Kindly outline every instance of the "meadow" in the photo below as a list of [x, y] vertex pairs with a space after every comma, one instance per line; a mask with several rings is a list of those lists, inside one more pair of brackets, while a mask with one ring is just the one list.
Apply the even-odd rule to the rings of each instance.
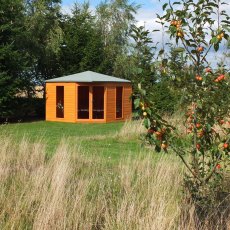
[[[139, 136], [144, 130], [140, 121], [130, 122], [122, 123], [100, 124], [71, 124], [48, 122], [40, 122], [0, 125], [0, 180], [1, 184], [0, 191], [0, 229], [131, 229], [197, 229], [197, 223], [193, 217], [194, 211], [193, 207], [189, 207], [185, 218], [183, 214], [184, 206], [182, 188], [184, 169], [176, 156], [171, 153], [157, 153], [150, 149], [143, 146]], [[221, 229], [222, 223], [215, 223], [214, 229]], [[228, 219], [225, 226], [230, 227]]]
[[123, 122], [104, 124], [76, 124], [72, 123], [50, 122], [38, 121], [40, 122], [22, 123], [18, 123], [0, 126], [0, 132], [6, 136], [11, 136], [14, 140], [19, 142], [23, 138], [28, 140], [30, 142], [35, 142], [39, 141], [46, 145], [45, 152], [48, 157], [53, 155], [62, 139], [68, 140], [70, 146], [77, 146], [86, 154], [92, 155], [96, 154], [104, 158], [109, 158], [112, 160], [117, 160], [123, 155], [127, 156], [127, 155], [140, 152], [141, 148], [141, 143], [138, 136], [143, 128], [140, 122], [138, 122], [131, 127], [131, 122], [123, 123]]

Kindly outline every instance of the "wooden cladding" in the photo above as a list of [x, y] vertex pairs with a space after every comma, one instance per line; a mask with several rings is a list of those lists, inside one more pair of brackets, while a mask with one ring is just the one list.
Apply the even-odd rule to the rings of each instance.
[[59, 118], [64, 118], [64, 86], [56, 86], [56, 117]]
[[[46, 120], [49, 121], [78, 122], [94, 123], [101, 122], [107, 122], [122, 121], [127, 119], [131, 117], [132, 109], [130, 97], [132, 92], [131, 84], [127, 83], [70, 83], [60, 82], [58, 83], [46, 83]], [[59, 101], [62, 106], [57, 106]], [[63, 111], [61, 108], [63, 107]], [[59, 107], [60, 109], [56, 109]]]

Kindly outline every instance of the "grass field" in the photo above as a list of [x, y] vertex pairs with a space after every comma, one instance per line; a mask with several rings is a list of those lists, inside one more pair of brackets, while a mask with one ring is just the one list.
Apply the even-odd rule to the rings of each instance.
[[40, 140], [46, 145], [46, 154], [51, 155], [55, 152], [58, 145], [62, 139], [68, 140], [69, 144], [80, 146], [85, 154], [97, 154], [103, 157], [106, 157], [112, 160], [118, 159], [123, 155], [127, 155], [135, 153], [140, 152], [141, 147], [141, 143], [138, 139], [136, 134], [130, 137], [130, 133], [128, 139], [126, 135], [121, 136], [122, 128], [125, 129], [123, 122], [116, 123], [100, 124], [77, 124], [71, 123], [51, 122], [39, 121], [41, 122], [21, 123], [0, 126], [0, 132], [6, 134], [6, 136], [13, 136], [15, 140], [20, 140], [24, 138], [28, 139], [31, 143]]
[[[0, 229], [34, 229], [38, 230], [69, 229], [98, 230], [102, 229], [111, 230], [134, 230], [144, 229], [148, 230], [189, 229], [211, 229], [209, 228], [199, 228], [195, 219], [193, 207], [189, 207], [186, 219], [181, 214], [184, 207], [182, 192], [183, 174], [184, 169], [180, 162], [174, 154], [160, 154], [142, 146], [138, 136], [144, 131], [141, 122], [130, 122], [123, 123], [99, 124], [72, 124], [48, 122], [20, 123], [0, 126]], [[222, 229], [222, 223], [215, 223], [214, 229]], [[230, 228], [230, 221], [226, 220], [226, 229]]]

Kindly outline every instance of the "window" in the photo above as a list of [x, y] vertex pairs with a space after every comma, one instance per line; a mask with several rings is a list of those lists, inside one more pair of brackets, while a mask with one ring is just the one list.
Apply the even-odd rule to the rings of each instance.
[[78, 119], [89, 119], [89, 86], [79, 86], [78, 89]]
[[59, 118], [64, 118], [64, 86], [56, 86], [56, 117]]
[[122, 107], [123, 106], [122, 103], [123, 91], [123, 87], [116, 87], [116, 118], [122, 118], [122, 112], [123, 114]]
[[104, 87], [102, 86], [94, 86], [93, 89], [93, 119], [104, 119]]

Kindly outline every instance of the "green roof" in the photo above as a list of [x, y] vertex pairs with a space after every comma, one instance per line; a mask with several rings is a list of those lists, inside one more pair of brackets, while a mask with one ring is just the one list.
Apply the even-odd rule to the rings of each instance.
[[52, 82], [85, 82], [83, 83], [90, 82], [105, 82], [130, 83], [130, 81], [128, 80], [123, 79], [110, 76], [94, 72], [90, 71], [85, 71], [85, 72], [74, 74], [57, 78], [49, 79], [51, 80], [46, 80], [47, 83]]

